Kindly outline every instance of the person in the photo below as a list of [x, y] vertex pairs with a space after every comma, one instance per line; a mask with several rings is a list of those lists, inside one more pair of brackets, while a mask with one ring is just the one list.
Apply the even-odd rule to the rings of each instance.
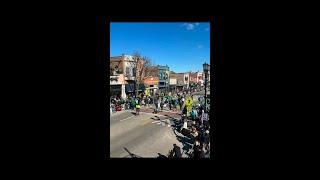
[[195, 120], [196, 120], [196, 119], [198, 116], [197, 110], [194, 108], [193, 107], [192, 114], [192, 119]]
[[112, 115], [112, 105], [110, 103], [110, 115]]
[[200, 144], [198, 141], [195, 141], [195, 143], [193, 147], [193, 158], [198, 159], [201, 157], [201, 153]]
[[182, 157], [181, 148], [175, 144], [172, 146], [174, 146], [173, 150], [174, 154], [174, 158], [181, 158]]
[[192, 129], [191, 134], [190, 132], [192, 139], [192, 141], [194, 141], [198, 139], [198, 133], [195, 127], [193, 125]]
[[200, 150], [199, 155], [200, 153], [200, 157], [198, 158], [205, 158], [204, 147], [203, 145], [200, 145], [199, 150]]
[[163, 98], [159, 97], [158, 102], [158, 108], [157, 112], [160, 112], [161, 105], [164, 105], [162, 103], [162, 99]]
[[171, 105], [173, 109], [173, 111], [176, 111], [175, 96], [173, 99], [172, 97], [171, 104], [173, 105]]
[[141, 107], [139, 103], [137, 103], [136, 106], [136, 115], [139, 115], [140, 109]]
[[160, 98], [160, 105], [162, 111], [163, 109], [163, 104], [164, 106], [163, 98]]
[[204, 142], [205, 146], [204, 146], [207, 151], [209, 151], [210, 147], [210, 139], [209, 130], [206, 130], [205, 133], [204, 138]]
[[184, 95], [181, 100], [181, 105], [182, 103], [181, 107], [183, 105], [185, 100]]
[[158, 99], [155, 95], [154, 100], [155, 108], [154, 113], [157, 114], [158, 108]]
[[140, 104], [145, 106], [145, 98], [142, 98], [141, 102], [142, 103]]
[[182, 114], [184, 114], [187, 118], [187, 107], [185, 105], [182, 110]]
[[204, 119], [207, 118], [207, 114], [203, 111], [205, 110], [202, 110], [201, 117], [201, 124], [203, 124]]
[[131, 101], [131, 110], [134, 110], [136, 104], [134, 98], [132, 98]]

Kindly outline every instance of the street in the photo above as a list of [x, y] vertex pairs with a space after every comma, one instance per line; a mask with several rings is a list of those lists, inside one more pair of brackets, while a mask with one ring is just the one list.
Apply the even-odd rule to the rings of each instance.
[[[154, 105], [147, 107], [142, 107], [139, 115], [135, 115], [135, 111], [131, 110], [128, 110], [117, 112], [111, 115], [110, 122], [110, 158], [129, 158], [133, 155], [140, 157], [147, 157], [154, 158], [160, 155], [167, 156], [170, 150], [172, 150], [174, 144], [180, 147], [182, 152], [182, 157], [189, 157], [186, 153], [192, 146], [185, 137], [174, 129], [174, 121], [181, 118], [181, 111], [179, 110], [173, 111], [163, 110], [157, 114], [153, 113], [154, 109]], [[195, 103], [200, 95], [202, 97], [205, 91], [193, 92]]]
[[179, 117], [178, 113], [174, 113], [162, 112], [158, 114], [153, 114], [150, 108], [141, 109], [140, 115], [135, 116], [134, 111], [126, 111], [118, 112], [111, 116], [110, 123], [110, 157], [116, 157], [121, 158], [126, 157], [130, 157], [130, 155], [127, 151], [138, 156], [143, 157], [157, 157], [159, 154], [167, 156], [168, 152], [173, 149], [173, 144], [177, 144], [182, 150], [183, 146], [182, 142], [178, 141], [177, 135], [175, 133], [172, 127], [174, 117]]

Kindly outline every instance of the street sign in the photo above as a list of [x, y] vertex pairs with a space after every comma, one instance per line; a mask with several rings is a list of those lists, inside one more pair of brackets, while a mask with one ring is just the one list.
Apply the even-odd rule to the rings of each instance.
[[186, 100], [186, 106], [188, 107], [192, 107], [193, 101], [191, 97], [187, 97]]
[[149, 88], [146, 88], [145, 91], [146, 96], [150, 96], [150, 92]]

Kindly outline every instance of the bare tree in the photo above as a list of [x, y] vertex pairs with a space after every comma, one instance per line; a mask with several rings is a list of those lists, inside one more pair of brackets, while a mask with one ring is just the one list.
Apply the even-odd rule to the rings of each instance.
[[145, 77], [147, 77], [149, 74], [148, 68], [151, 66], [151, 62], [150, 58], [149, 58], [145, 56], [143, 58], [139, 52], [134, 52], [133, 55], [134, 62], [135, 74], [136, 96], [138, 96], [138, 92], [140, 84], [142, 84], [143, 81]]

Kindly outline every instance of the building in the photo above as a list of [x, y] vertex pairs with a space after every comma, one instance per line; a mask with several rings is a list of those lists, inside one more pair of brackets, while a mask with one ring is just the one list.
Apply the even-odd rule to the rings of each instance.
[[145, 86], [145, 88], [149, 90], [150, 91], [150, 95], [152, 95], [152, 96], [157, 93], [159, 81], [159, 78], [158, 77], [148, 76], [149, 77], [145, 77], [143, 82]]
[[170, 73], [169, 68], [166, 64], [166, 66], [159, 66], [158, 64], [158, 70], [159, 84], [158, 86], [160, 90], [168, 90], [169, 88]]
[[[132, 94], [135, 92], [135, 86], [136, 80], [135, 82], [136, 74], [136, 63], [131, 55], [121, 55], [123, 56], [118, 56], [110, 57], [110, 92], [112, 92], [115, 94], [119, 94], [119, 86], [121, 82], [121, 89], [120, 93], [122, 98], [126, 98], [127, 95]], [[139, 92], [144, 90], [144, 86], [142, 83], [139, 88]], [[115, 79], [119, 79], [120, 81], [115, 82]], [[139, 64], [138, 67], [142, 65], [143, 64]], [[143, 63], [143, 61], [140, 62]]]
[[182, 91], [184, 88], [185, 90], [184, 85], [185, 85], [184, 82], [185, 82], [184, 79], [184, 73], [171, 73], [170, 75], [170, 79], [171, 79], [173, 83], [175, 80], [175, 90], [178, 91]]
[[177, 91], [177, 87], [176, 89], [177, 85], [177, 78], [171, 75], [173, 74], [172, 72], [170, 77], [169, 84], [169, 91], [172, 92], [176, 92]]
[[204, 86], [204, 73], [200, 72], [195, 72], [193, 73], [191, 72], [189, 73], [190, 77], [190, 85], [192, 85], [192, 87], [199, 86]]
[[183, 84], [184, 84], [184, 88], [187, 89], [189, 88], [189, 84], [190, 78], [189, 77], [189, 73], [184, 73]]
[[160, 91], [164, 91], [169, 90], [170, 84], [170, 71], [168, 66], [163, 66], [157, 65], [159, 66], [153, 66], [148, 68], [147, 71], [148, 75], [154, 77], [158, 77], [158, 88]]
[[125, 90], [125, 82], [123, 74], [114, 74], [116, 75], [111, 75], [110, 78], [110, 95], [112, 96], [121, 97], [125, 98], [126, 97]]

